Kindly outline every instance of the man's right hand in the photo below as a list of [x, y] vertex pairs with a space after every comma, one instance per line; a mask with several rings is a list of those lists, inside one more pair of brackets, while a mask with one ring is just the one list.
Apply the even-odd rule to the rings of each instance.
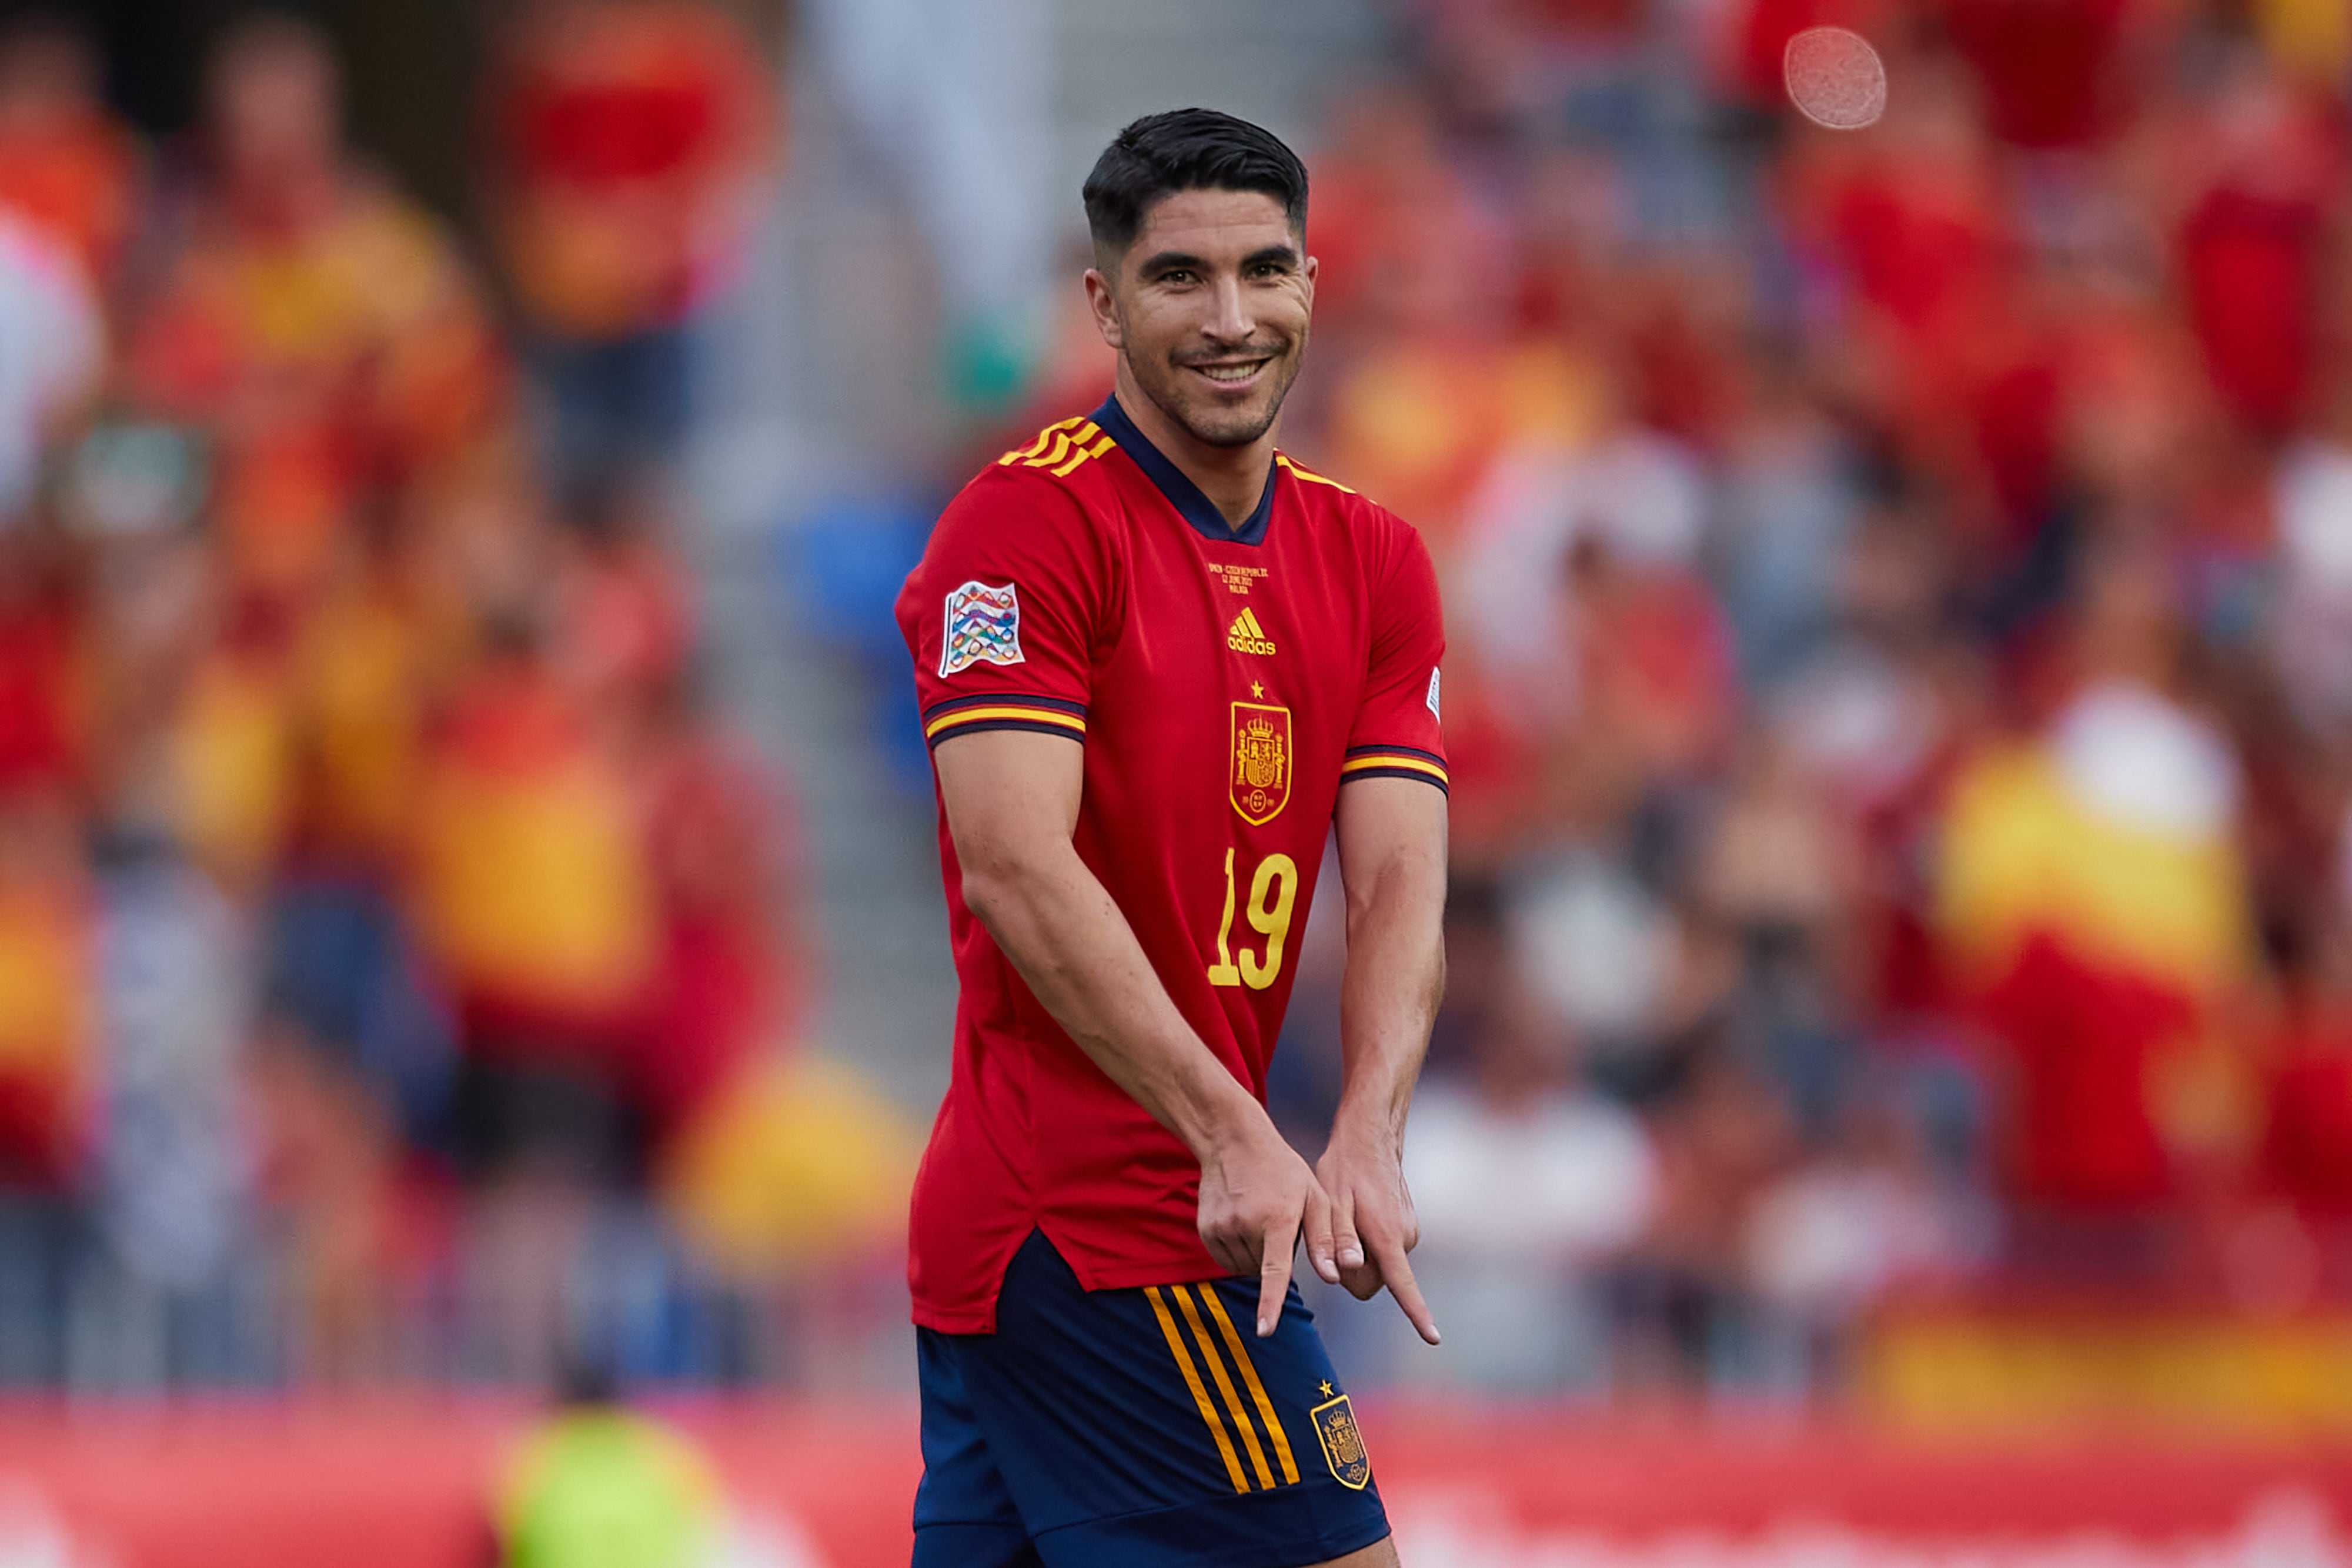
[[1198, 1224], [1200, 1235], [1213, 1259], [1237, 1276], [1255, 1272], [1261, 1281], [1255, 1333], [1263, 1338], [1274, 1333], [1291, 1279], [1293, 1253], [1303, 1232], [1313, 1266], [1327, 1281], [1338, 1281], [1330, 1202], [1312, 1170], [1253, 1103], [1255, 1116], [1203, 1156]]

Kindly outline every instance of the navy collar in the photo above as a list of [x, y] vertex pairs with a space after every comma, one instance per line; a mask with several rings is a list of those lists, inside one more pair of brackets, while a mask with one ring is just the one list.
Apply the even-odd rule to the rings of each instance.
[[1238, 528], [1232, 527], [1194, 482], [1146, 438], [1121, 408], [1114, 393], [1090, 416], [1095, 424], [1117, 442], [1196, 532], [1215, 542], [1257, 546], [1264, 541], [1269, 526], [1279, 465], [1271, 464], [1266, 484], [1256, 507]]

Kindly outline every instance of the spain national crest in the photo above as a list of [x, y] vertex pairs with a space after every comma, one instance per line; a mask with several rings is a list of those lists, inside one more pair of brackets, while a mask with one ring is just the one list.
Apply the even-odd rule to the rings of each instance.
[[1349, 1396], [1343, 1394], [1313, 1407], [1310, 1413], [1327, 1463], [1334, 1478], [1349, 1490], [1361, 1490], [1369, 1484], [1371, 1473], [1368, 1453], [1354, 1418]]
[[1233, 753], [1230, 774], [1232, 801], [1238, 813], [1253, 826], [1262, 826], [1277, 816], [1286, 803], [1293, 772], [1291, 713], [1287, 707], [1238, 701], [1232, 703]]
[[965, 582], [946, 595], [940, 674], [943, 679], [979, 662], [1008, 666], [1024, 662], [1019, 637], [1019, 605], [1014, 584], [992, 585], [974, 580]]

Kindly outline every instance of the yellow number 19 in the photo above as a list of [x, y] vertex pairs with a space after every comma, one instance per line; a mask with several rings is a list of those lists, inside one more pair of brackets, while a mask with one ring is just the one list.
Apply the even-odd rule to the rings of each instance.
[[1224, 861], [1224, 902], [1217, 938], [1217, 962], [1210, 967], [1207, 976], [1214, 986], [1244, 985], [1260, 991], [1273, 985], [1279, 972], [1285, 942], [1290, 926], [1298, 882], [1297, 863], [1287, 854], [1276, 853], [1261, 862], [1252, 878], [1244, 911], [1249, 925], [1266, 940], [1263, 961], [1244, 947], [1236, 960], [1229, 944], [1237, 899], [1233, 850], [1228, 848]]

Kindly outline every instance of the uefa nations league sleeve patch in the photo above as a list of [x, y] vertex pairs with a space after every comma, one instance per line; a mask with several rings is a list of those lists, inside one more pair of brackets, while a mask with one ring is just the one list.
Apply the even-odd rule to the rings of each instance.
[[977, 664], [1013, 665], [1024, 662], [1019, 636], [1019, 606], [1014, 585], [992, 585], [974, 580], [966, 582], [946, 594], [940, 676], [945, 678]]

